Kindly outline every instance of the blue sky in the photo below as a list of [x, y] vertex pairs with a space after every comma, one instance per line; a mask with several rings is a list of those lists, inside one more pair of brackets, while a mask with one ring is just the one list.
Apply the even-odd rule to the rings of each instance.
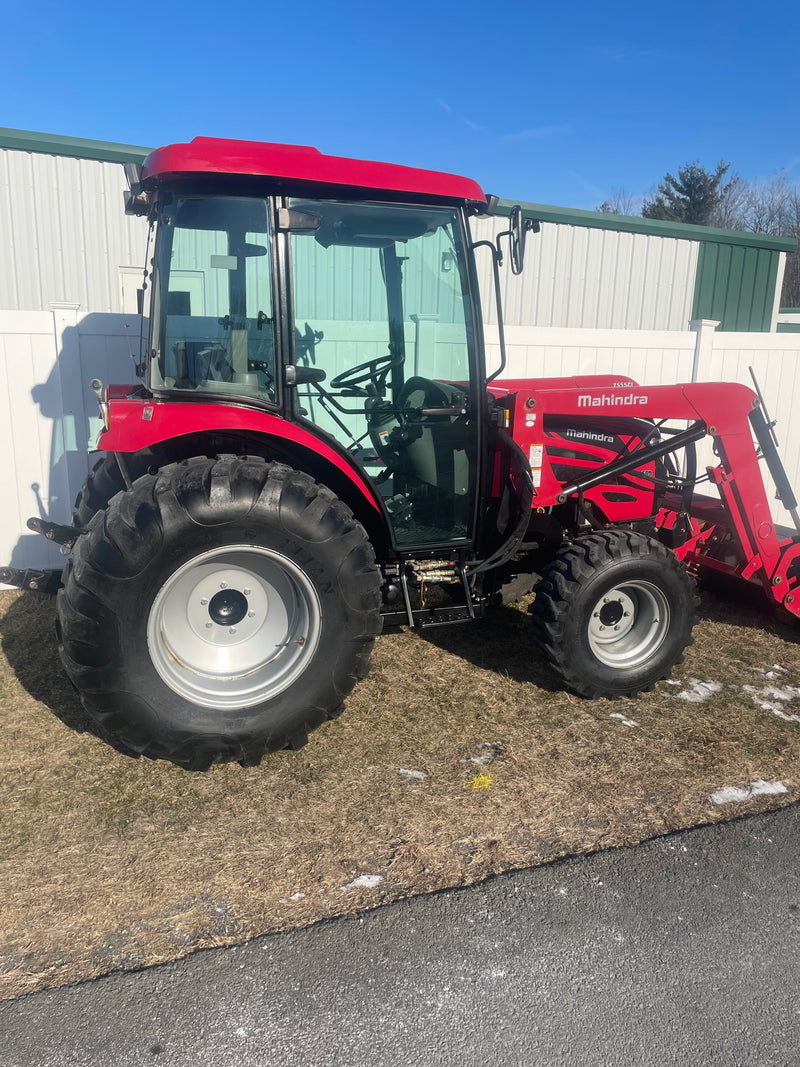
[[139, 5], [90, 0], [75, 6], [46, 0], [27, 8], [20, 3], [4, 11], [4, 54], [0, 72], [0, 126], [151, 146], [190, 139], [197, 134], [309, 144], [327, 152], [465, 173], [499, 196], [591, 209], [621, 186], [634, 195], [647, 194], [668, 170], [695, 159], [711, 169], [724, 157], [745, 178], [765, 177], [781, 169], [800, 183], [800, 3], [780, 0], [764, 5], [737, 2], [609, 3], [428, 2], [272, 5], [240, 0], [225, 5], [201, 0]]

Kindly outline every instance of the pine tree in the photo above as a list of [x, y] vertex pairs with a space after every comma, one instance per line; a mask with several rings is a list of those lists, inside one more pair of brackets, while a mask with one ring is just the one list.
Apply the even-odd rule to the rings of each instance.
[[714, 172], [708, 171], [696, 161], [679, 167], [676, 178], [668, 172], [658, 187], [658, 194], [653, 200], [644, 202], [641, 215], [645, 218], [701, 225], [711, 224], [715, 209], [737, 183], [737, 177], [723, 187], [722, 182], [731, 165], [721, 160]]

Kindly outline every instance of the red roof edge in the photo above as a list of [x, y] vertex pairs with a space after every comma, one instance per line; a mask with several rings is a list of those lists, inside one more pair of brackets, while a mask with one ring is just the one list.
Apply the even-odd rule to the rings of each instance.
[[358, 188], [374, 192], [388, 191], [439, 197], [456, 201], [484, 202], [488, 199], [476, 181], [456, 175], [398, 165], [325, 155], [313, 147], [201, 137], [197, 137], [187, 144], [175, 144], [155, 149], [144, 161], [142, 178], [164, 179], [168, 177], [193, 174], [260, 176]]

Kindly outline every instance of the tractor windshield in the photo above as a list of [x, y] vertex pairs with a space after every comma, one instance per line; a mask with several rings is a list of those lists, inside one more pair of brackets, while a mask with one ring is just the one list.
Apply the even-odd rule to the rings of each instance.
[[271, 402], [275, 400], [275, 382], [272, 286], [268, 205], [265, 199], [216, 196], [177, 198], [163, 208], [160, 219], [154, 316], [155, 328], [151, 386], [156, 389], [204, 391], [239, 394]]

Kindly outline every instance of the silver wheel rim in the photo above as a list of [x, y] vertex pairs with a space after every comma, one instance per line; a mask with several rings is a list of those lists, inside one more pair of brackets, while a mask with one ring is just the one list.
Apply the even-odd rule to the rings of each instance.
[[667, 598], [657, 586], [645, 581], [628, 581], [612, 588], [600, 598], [592, 609], [588, 629], [589, 646], [595, 657], [604, 665], [615, 668], [635, 668], [649, 660], [665, 640], [670, 624], [670, 610]]
[[154, 667], [164, 682], [184, 699], [204, 708], [232, 709], [252, 706], [278, 695], [292, 685], [313, 659], [320, 637], [320, 606], [316, 591], [304, 572], [288, 557], [260, 546], [236, 545], [213, 549], [194, 557], [171, 575], [155, 598], [149, 614], [147, 632], [148, 648]]

